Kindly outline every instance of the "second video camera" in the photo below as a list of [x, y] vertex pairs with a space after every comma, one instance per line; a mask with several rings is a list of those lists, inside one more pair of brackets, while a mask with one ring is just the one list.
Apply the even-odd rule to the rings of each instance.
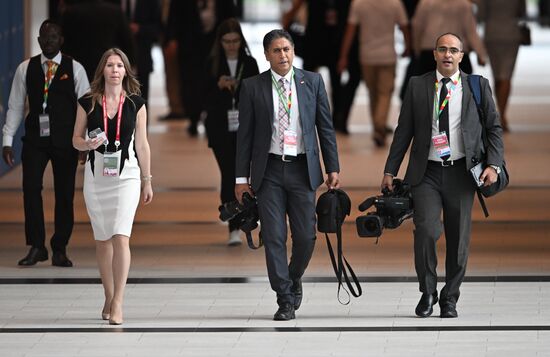
[[359, 205], [359, 209], [362, 213], [372, 206], [376, 208], [376, 212], [368, 212], [366, 216], [361, 216], [356, 219], [357, 232], [360, 237], [380, 237], [384, 228], [394, 229], [400, 226], [403, 221], [411, 217], [413, 213], [413, 203], [409, 185], [403, 182], [399, 179], [393, 179], [393, 192], [386, 188], [382, 189], [382, 195], [368, 198], [364, 202]]

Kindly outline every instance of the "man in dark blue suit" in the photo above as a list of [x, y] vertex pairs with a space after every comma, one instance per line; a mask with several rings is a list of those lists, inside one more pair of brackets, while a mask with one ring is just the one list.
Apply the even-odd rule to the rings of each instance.
[[[268, 274], [272, 289], [276, 292], [279, 308], [274, 316], [274, 320], [290, 320], [295, 318], [295, 310], [299, 308], [302, 300], [302, 286], [301, 279], [312, 256], [315, 240], [315, 192], [323, 181], [319, 155], [319, 146], [322, 153], [327, 178], [325, 182], [330, 189], [339, 187], [339, 166], [336, 141], [327, 96], [322, 78], [319, 74], [294, 68], [292, 64], [294, 57], [294, 44], [290, 35], [285, 30], [273, 30], [264, 37], [263, 43], [265, 56], [271, 67], [268, 71], [243, 81], [240, 94], [239, 111], [239, 128], [237, 136], [236, 197], [240, 200], [245, 192], [257, 197], [263, 240], [265, 245]], [[286, 215], [289, 219], [292, 241], [292, 256], [288, 264], [286, 246], [287, 236]]]

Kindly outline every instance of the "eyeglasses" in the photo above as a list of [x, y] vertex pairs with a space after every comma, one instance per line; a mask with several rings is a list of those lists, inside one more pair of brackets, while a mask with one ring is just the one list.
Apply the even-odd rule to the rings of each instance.
[[222, 39], [221, 41], [222, 43], [227, 45], [234, 44], [239, 44], [241, 41], [241, 39], [239, 38], [230, 40]]
[[445, 54], [448, 52], [452, 53], [450, 54], [452, 55], [456, 55], [461, 52], [463, 52], [459, 49], [454, 47], [449, 48], [445, 47], [441, 46], [443, 47], [438, 47], [437, 46], [436, 51], [441, 54]]

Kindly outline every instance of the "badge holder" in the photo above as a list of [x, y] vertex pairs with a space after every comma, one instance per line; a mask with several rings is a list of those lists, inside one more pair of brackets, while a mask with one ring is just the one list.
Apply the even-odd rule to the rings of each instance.
[[49, 137], [50, 135], [50, 125], [49, 114], [44, 113], [39, 115], [39, 117], [40, 137]]
[[297, 134], [295, 131], [291, 130], [285, 130], [284, 133], [283, 155], [283, 161], [286, 161], [284, 156], [291, 156], [296, 157], [297, 155]]
[[115, 148], [116, 146], [115, 152], [107, 152], [107, 145], [105, 145], [105, 150], [103, 160], [103, 176], [108, 177], [119, 177], [119, 164], [121, 157], [121, 153], [118, 149], [120, 142], [115, 142]]
[[436, 151], [437, 155], [444, 161], [445, 161], [449, 158], [451, 154], [451, 150], [447, 136], [446, 132], [441, 132], [441, 133], [432, 137], [432, 142]]
[[228, 129], [229, 132], [235, 132], [238, 130], [239, 124], [239, 112], [235, 107], [235, 100], [233, 97], [232, 108], [227, 111]]

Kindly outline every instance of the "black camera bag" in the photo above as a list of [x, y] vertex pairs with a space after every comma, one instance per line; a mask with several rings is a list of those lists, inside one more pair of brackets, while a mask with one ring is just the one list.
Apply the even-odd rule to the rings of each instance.
[[[342, 232], [341, 228], [346, 216], [351, 214], [351, 201], [348, 195], [342, 189], [332, 189], [319, 196], [316, 207], [317, 219], [317, 227], [319, 231], [325, 234], [328, 249], [334, 271], [338, 281], [338, 290], [337, 297], [339, 302], [346, 305], [350, 302], [349, 294], [351, 293], [354, 297], [358, 297], [362, 295], [362, 289], [358, 280], [351, 266], [343, 255], [342, 244]], [[329, 238], [328, 233], [336, 233], [337, 237], [337, 258], [335, 255]], [[343, 303], [340, 298], [340, 294], [341, 288], [347, 293], [348, 297], [347, 301]], [[353, 286], [348, 275], [348, 271], [357, 289], [357, 292]], [[349, 292], [345, 287], [342, 282], [342, 276], [349, 290]]]
[[[504, 190], [509, 185], [509, 175], [507, 170], [505, 161], [503, 161], [501, 171], [498, 175], [498, 181], [488, 186], [477, 187], [477, 195], [485, 215], [485, 218], [489, 216], [483, 197], [491, 197]], [[481, 96], [480, 75], [469, 75], [467, 80], [475, 102], [482, 127], [482, 141], [486, 153], [487, 150], [488, 142], [485, 121], [485, 114], [481, 106]], [[486, 168], [486, 163], [483, 163], [483, 168]]]

